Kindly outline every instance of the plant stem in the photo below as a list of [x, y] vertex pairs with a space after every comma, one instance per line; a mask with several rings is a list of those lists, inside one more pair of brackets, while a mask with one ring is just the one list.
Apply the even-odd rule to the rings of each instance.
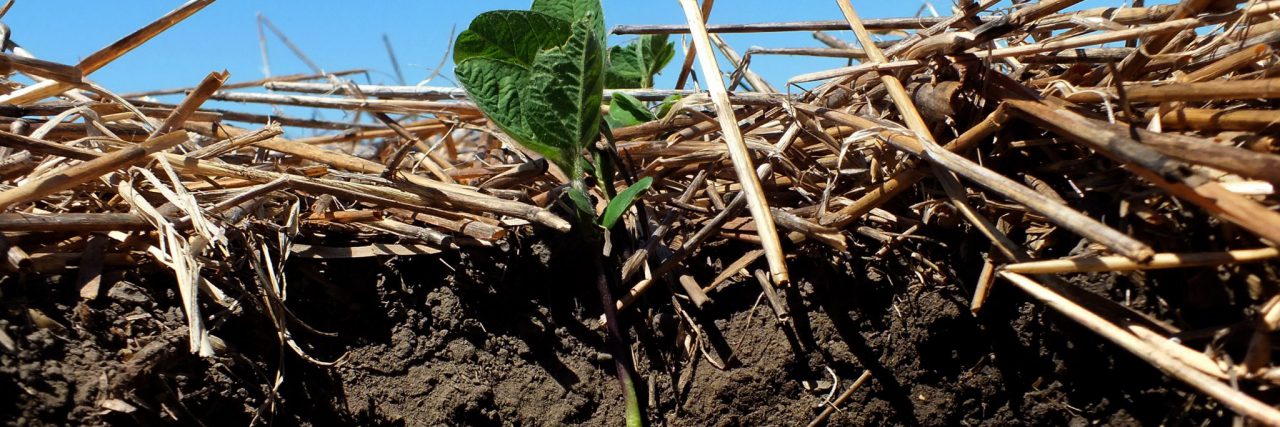
[[600, 239], [588, 237], [592, 242], [597, 278], [597, 286], [602, 302], [613, 359], [619, 381], [622, 387], [626, 406], [626, 419], [628, 427], [639, 427], [644, 425], [644, 420], [641, 412], [634, 380], [634, 369], [629, 346], [618, 316], [611, 289], [614, 284], [619, 281], [619, 269], [615, 266], [612, 257], [604, 256]]

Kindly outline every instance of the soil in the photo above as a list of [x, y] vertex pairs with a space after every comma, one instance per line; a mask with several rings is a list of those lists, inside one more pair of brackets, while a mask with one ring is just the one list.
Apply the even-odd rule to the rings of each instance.
[[[301, 352], [318, 361], [342, 360], [332, 368], [306, 360], [284, 343], [266, 311], [261, 290], [230, 285], [254, 282], [252, 276], [218, 279], [237, 300], [229, 309], [204, 302], [211, 331], [222, 344], [217, 356], [203, 359], [188, 353], [185, 320], [172, 276], [147, 266], [109, 274], [100, 298], [80, 303], [74, 273], [46, 280], [14, 274], [0, 278], [0, 327], [13, 344], [0, 347], [0, 410], [8, 425], [249, 425], [619, 425], [623, 419], [621, 395], [600, 323], [600, 299], [572, 239], [544, 230], [524, 229], [506, 249], [484, 249], [427, 257], [288, 262], [287, 304], [294, 316], [286, 328]], [[1203, 425], [1230, 422], [1233, 414], [1000, 281], [979, 316], [967, 309], [987, 242], [958, 231], [946, 244], [913, 241], [870, 261], [810, 244], [789, 248], [794, 284], [782, 291], [787, 316], [776, 315], [755, 280], [740, 276], [721, 286], [700, 310], [682, 297], [673, 300], [701, 325], [700, 343], [672, 309], [673, 295], [660, 286], [625, 313], [643, 385], [640, 393], [651, 424], [680, 426], [805, 425], [821, 411], [824, 400], [842, 393], [865, 369], [871, 376], [829, 419], [830, 425]], [[1211, 268], [1144, 276], [1070, 275], [1071, 283], [1195, 330], [1223, 330], [1246, 318], [1243, 279]], [[710, 277], [750, 247], [726, 244], [705, 249], [691, 263], [694, 277]], [[1221, 334], [1199, 338], [1197, 346], [1216, 339], [1225, 347], [1240, 346]], [[1187, 317], [1168, 307], [1196, 306]], [[689, 357], [687, 342], [707, 352]]]

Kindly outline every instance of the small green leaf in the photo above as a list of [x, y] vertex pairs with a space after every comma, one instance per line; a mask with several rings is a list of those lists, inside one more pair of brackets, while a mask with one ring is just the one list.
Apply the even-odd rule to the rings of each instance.
[[652, 177], [645, 177], [635, 183], [620, 193], [613, 199], [610, 202], [606, 208], [600, 223], [606, 230], [611, 228], [631, 206], [640, 194], [651, 187], [653, 181]]
[[579, 216], [583, 218], [593, 218], [595, 215], [595, 211], [591, 204], [590, 200], [585, 191], [577, 186], [573, 186], [568, 190], [568, 194], [576, 209]]
[[605, 145], [596, 144], [589, 148], [594, 162], [593, 174], [599, 187], [606, 196], [606, 204], [616, 196], [616, 190], [612, 185], [617, 174], [617, 166], [614, 161], [618, 159], [616, 147], [616, 141], [609, 126], [604, 124], [601, 128], [601, 133], [605, 138]]
[[616, 128], [630, 126], [651, 121], [655, 119], [653, 113], [649, 111], [643, 102], [628, 94], [619, 92], [614, 92], [611, 98], [609, 113], [605, 118], [611, 128]]
[[680, 95], [673, 95], [666, 97], [658, 107], [655, 117], [660, 118], [665, 118], [670, 113], [672, 109], [682, 98]]
[[668, 42], [668, 36], [665, 34], [661, 35], [641, 36], [641, 43], [644, 54], [647, 75], [649, 76], [649, 86], [652, 86], [652, 76], [660, 73], [670, 62], [674, 58], [675, 52], [675, 44], [672, 42]]
[[606, 75], [606, 87], [611, 88], [647, 88], [653, 86], [653, 76], [659, 73], [670, 61], [674, 57], [675, 49], [674, 43], [668, 42], [667, 35], [644, 35], [625, 45], [615, 46], [608, 51], [608, 59], [609, 65]]
[[590, 150], [594, 162], [594, 166], [591, 172], [600, 188], [604, 193], [607, 200], [611, 200], [615, 195], [615, 191], [609, 183], [613, 183], [617, 172], [609, 153], [604, 150], [594, 148]]

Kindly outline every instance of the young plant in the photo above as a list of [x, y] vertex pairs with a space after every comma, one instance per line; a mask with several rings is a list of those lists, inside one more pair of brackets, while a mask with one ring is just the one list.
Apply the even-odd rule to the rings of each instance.
[[[614, 360], [624, 393], [628, 426], [643, 425], [632, 373], [629, 349], [618, 320], [609, 285], [619, 281], [616, 256], [604, 243], [610, 230], [652, 182], [652, 178], [643, 178], [615, 196], [612, 186], [615, 167], [612, 147], [597, 148], [602, 122], [601, 104], [607, 75], [622, 82], [650, 84], [653, 74], [673, 56], [675, 49], [664, 40], [643, 39], [635, 45], [614, 49], [615, 68], [605, 71], [603, 14], [599, 0], [535, 0], [528, 11], [490, 11], [476, 17], [455, 43], [455, 75], [473, 100], [489, 119], [516, 142], [547, 159], [569, 175], [571, 181], [567, 194], [581, 231], [593, 249], [597, 280], [614, 349]], [[589, 198], [587, 175], [593, 175], [607, 201], [605, 211], [598, 216]], [[647, 112], [642, 103], [630, 98], [640, 111]], [[583, 155], [590, 151], [592, 161]]]
[[[653, 76], [657, 74], [671, 61], [675, 53], [674, 43], [668, 42], [668, 35], [643, 35], [625, 45], [615, 46], [609, 49], [607, 69], [605, 75], [605, 86], [610, 89], [639, 88], [648, 88], [653, 86]], [[618, 128], [653, 121], [656, 117], [645, 104], [634, 97], [620, 92], [615, 92], [612, 97], [609, 113], [604, 118], [611, 128]], [[662, 105], [668, 105], [674, 99], [679, 99], [678, 95], [672, 95]]]
[[668, 42], [668, 35], [643, 35], [628, 44], [610, 48], [608, 56], [609, 67], [606, 73], [606, 87], [611, 89], [628, 88], [648, 88], [653, 86], [653, 76], [657, 74], [671, 61], [675, 53], [674, 43]]

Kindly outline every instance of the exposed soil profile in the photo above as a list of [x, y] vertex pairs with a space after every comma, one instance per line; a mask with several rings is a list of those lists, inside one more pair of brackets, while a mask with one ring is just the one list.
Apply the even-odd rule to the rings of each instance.
[[[33, 281], [9, 275], [0, 283], [5, 295], [4, 330], [14, 341], [18, 351], [0, 353], [4, 412], [9, 425], [242, 424], [256, 419], [276, 425], [613, 425], [621, 419], [621, 401], [598, 324], [599, 304], [588, 277], [573, 267], [573, 249], [542, 233], [520, 237], [512, 249], [402, 260], [291, 263], [288, 305], [300, 320], [332, 337], [296, 330], [296, 340], [311, 357], [327, 361], [347, 353], [338, 367], [320, 367], [281, 347], [273, 329], [256, 321], [251, 301], [219, 313], [214, 333], [227, 348], [214, 358], [202, 359], [186, 352], [185, 325], [170, 278], [134, 270], [122, 275], [101, 299], [81, 304], [61, 281]], [[985, 310], [975, 317], [967, 310], [970, 291], [954, 284], [893, 283], [889, 278], [920, 267], [908, 257], [871, 262], [842, 258], [819, 246], [796, 247], [794, 285], [784, 291], [790, 321], [782, 322], [761, 296], [759, 284], [742, 276], [728, 281], [695, 316], [702, 322], [707, 356], [689, 357], [679, 342], [689, 336], [669, 312], [629, 312], [648, 416], [655, 425], [791, 425], [807, 423], [821, 411], [821, 402], [845, 390], [865, 369], [870, 377], [829, 420], [831, 425], [1195, 425], [1228, 423], [1233, 413], [1165, 377], [1146, 364], [1007, 286], [997, 287]], [[1139, 289], [1122, 277], [1077, 275], [1072, 282], [1104, 295], [1128, 299], [1133, 307], [1159, 312], [1158, 299], [1181, 298], [1218, 308], [1221, 317], [1194, 320], [1206, 324], [1231, 324], [1233, 293], [1210, 268], [1191, 275], [1151, 274], [1145, 280], [1156, 285]], [[930, 252], [939, 277], [972, 277], [970, 240]], [[100, 401], [115, 398], [137, 406], [132, 415], [104, 409]], [[709, 250], [705, 269], [716, 269], [720, 254], [742, 251], [731, 245]], [[283, 378], [276, 399], [267, 398], [278, 373]], [[647, 298], [671, 298], [671, 294], [655, 292]]]

